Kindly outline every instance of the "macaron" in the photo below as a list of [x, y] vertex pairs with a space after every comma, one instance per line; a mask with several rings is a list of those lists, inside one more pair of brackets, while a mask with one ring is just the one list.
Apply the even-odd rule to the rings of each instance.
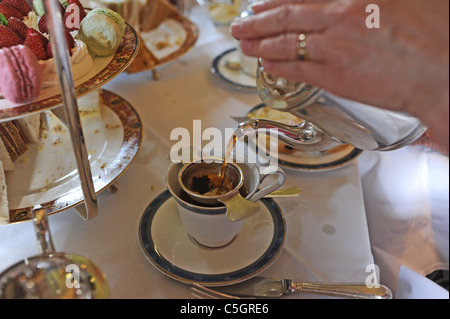
[[33, 52], [27, 47], [27, 46], [21, 45], [11, 46], [0, 49], [0, 74], [2, 75], [2, 79], [0, 82], [0, 92], [6, 99], [15, 103], [22, 103], [27, 102], [35, 98], [39, 95], [42, 81], [41, 68], [37, 59]]
[[78, 32], [78, 38], [84, 42], [85, 42], [88, 47], [90, 53], [99, 56], [107, 56], [115, 53], [122, 40], [125, 30], [125, 20], [118, 14], [112, 10], [105, 8], [96, 8], [91, 10], [81, 22]]

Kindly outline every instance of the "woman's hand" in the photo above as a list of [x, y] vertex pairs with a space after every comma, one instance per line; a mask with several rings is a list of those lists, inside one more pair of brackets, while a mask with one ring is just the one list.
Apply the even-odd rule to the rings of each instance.
[[[254, 15], [234, 22], [231, 26], [232, 35], [241, 40], [242, 51], [248, 55], [263, 58], [265, 70], [271, 74], [321, 87], [341, 96], [369, 104], [398, 111], [406, 111], [420, 118], [440, 136], [448, 148], [449, 66], [449, 2], [445, 0], [267, 0], [253, 4]], [[368, 28], [365, 21], [372, 12], [366, 12], [366, 7], [373, 3], [379, 7], [380, 28]], [[297, 48], [298, 36], [302, 33], [306, 34], [306, 45], [307, 59], [299, 61]]]

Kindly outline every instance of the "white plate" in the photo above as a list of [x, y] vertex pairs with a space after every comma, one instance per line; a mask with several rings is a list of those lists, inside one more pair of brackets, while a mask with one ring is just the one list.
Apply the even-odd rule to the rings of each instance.
[[[50, 111], [47, 115], [49, 119], [48, 136], [37, 143], [31, 144], [28, 149], [16, 162], [16, 169], [6, 174], [10, 212], [10, 223], [29, 220], [31, 216], [31, 210], [34, 205], [41, 205], [47, 209], [48, 214], [56, 213], [73, 206], [80, 204], [84, 199], [81, 188], [73, 147], [68, 129]], [[81, 112], [81, 118], [95, 190], [98, 193], [113, 183], [129, 166], [138, 152], [141, 142], [142, 134], [139, 116], [128, 102], [111, 92], [103, 90], [101, 95], [103, 104], [96, 112]]]
[[232, 242], [222, 248], [206, 248], [196, 243], [185, 231], [181, 223], [176, 203], [170, 193], [166, 190], [151, 202], [142, 216], [139, 228], [139, 236], [142, 248], [146, 256], [154, 266], [168, 276], [176, 280], [187, 283], [196, 282], [208, 286], [216, 286], [232, 284], [245, 280], [256, 275], [265, 269], [274, 261], [281, 251], [284, 244], [286, 228], [284, 216], [275, 201], [268, 199], [260, 200], [261, 211], [244, 222], [242, 229]]
[[225, 51], [214, 59], [212, 63], [211, 72], [219, 76], [223, 80], [239, 89], [245, 89], [256, 90], [256, 78], [248, 75], [240, 70], [231, 70], [224, 65], [229, 62], [239, 63], [239, 55], [237, 49], [233, 48]]
[[[191, 50], [194, 46], [199, 36], [199, 30], [197, 26], [191, 21], [185, 17], [180, 15], [171, 18], [175, 20], [184, 28], [186, 34], [186, 38], [183, 44], [174, 52], [160, 59], [153, 56], [152, 65], [146, 69], [152, 69], [173, 61], [178, 59]], [[148, 48], [152, 45], [147, 36], [148, 31], [141, 31], [142, 40]]]

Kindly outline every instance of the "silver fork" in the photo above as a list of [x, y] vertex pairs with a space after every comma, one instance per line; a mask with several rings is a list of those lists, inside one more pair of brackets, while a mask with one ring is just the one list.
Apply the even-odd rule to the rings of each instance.
[[192, 297], [196, 299], [241, 299], [239, 297], [216, 291], [212, 289], [206, 287], [197, 283], [192, 283], [191, 287], [190, 288]]

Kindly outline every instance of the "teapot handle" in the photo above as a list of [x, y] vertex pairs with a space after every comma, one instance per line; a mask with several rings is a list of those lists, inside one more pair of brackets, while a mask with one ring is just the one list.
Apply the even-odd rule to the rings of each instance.
[[262, 174], [261, 177], [259, 184], [261, 186], [268, 176], [272, 176], [276, 175], [275, 179], [272, 179], [274, 180], [268, 182], [264, 187], [253, 194], [249, 199], [249, 200], [254, 201], [256, 201], [264, 197], [269, 194], [278, 189], [282, 186], [284, 182], [286, 177], [285, 173], [283, 169], [279, 167], [274, 171], [272, 171], [267, 174]]

